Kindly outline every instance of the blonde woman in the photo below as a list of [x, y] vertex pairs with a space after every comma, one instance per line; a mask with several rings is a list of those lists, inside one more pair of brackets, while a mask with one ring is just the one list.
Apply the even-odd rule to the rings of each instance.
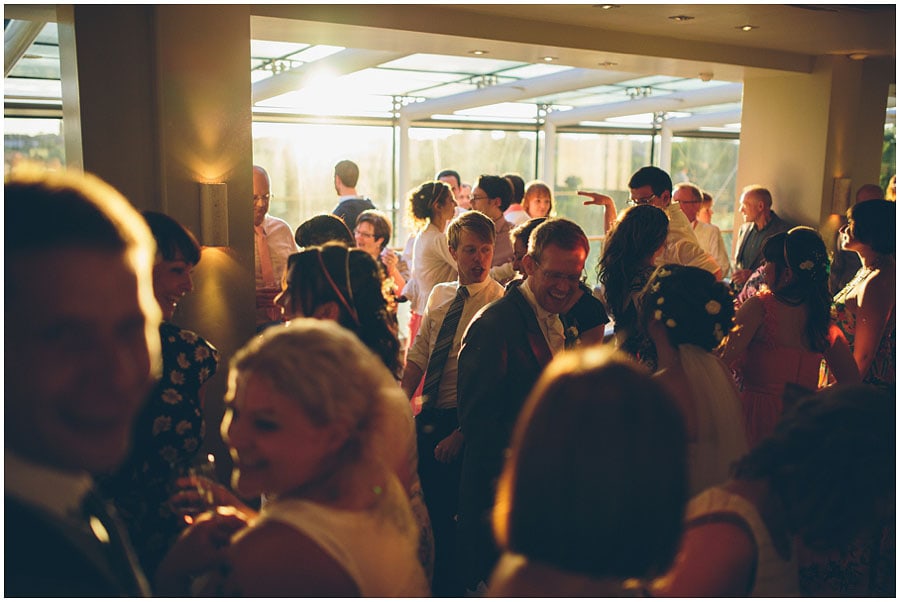
[[234, 461], [233, 485], [244, 496], [266, 495], [267, 501], [259, 515], [229, 539], [227, 530], [234, 527], [234, 517], [217, 515], [200, 519], [165, 560], [159, 576], [160, 595], [185, 595], [188, 575], [206, 572], [204, 594], [262, 597], [352, 596], [381, 597], [421, 597], [429, 594], [425, 573], [418, 559], [419, 531], [407, 496], [392, 465], [389, 442], [398, 438], [394, 409], [407, 403], [391, 374], [371, 351], [352, 333], [330, 320], [296, 319], [283, 329], [271, 329], [249, 343], [232, 359], [226, 412], [221, 429]]

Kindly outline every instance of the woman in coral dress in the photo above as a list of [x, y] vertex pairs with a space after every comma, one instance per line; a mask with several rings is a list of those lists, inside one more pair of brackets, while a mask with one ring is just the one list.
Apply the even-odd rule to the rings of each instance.
[[726, 364], [736, 371], [741, 389], [744, 419], [748, 442], [751, 447], [774, 431], [783, 409], [782, 397], [788, 384], [814, 391], [818, 388], [823, 358], [839, 383], [859, 383], [859, 374], [846, 341], [831, 319], [829, 295], [827, 285], [829, 262], [824, 243], [817, 231], [806, 227], [795, 227], [787, 233], [772, 236], [765, 242], [763, 252], [766, 262], [766, 275], [769, 288], [746, 301], [737, 312], [735, 329], [727, 338], [722, 357]]

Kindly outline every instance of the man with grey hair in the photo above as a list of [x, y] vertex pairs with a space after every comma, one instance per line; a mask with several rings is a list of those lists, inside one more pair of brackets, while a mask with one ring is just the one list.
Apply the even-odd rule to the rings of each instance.
[[772, 196], [769, 190], [759, 185], [751, 185], [743, 189], [740, 201], [740, 211], [746, 221], [741, 227], [738, 234], [735, 255], [735, 269], [731, 282], [734, 291], [740, 291], [750, 276], [762, 264], [762, 246], [765, 240], [775, 234], [788, 231], [792, 226], [780, 218], [772, 209]]
[[700, 247], [714, 259], [722, 271], [722, 277], [727, 276], [731, 270], [730, 260], [719, 228], [712, 224], [699, 221], [698, 217], [703, 201], [703, 193], [696, 185], [689, 183], [680, 183], [675, 186], [672, 197], [690, 223]]

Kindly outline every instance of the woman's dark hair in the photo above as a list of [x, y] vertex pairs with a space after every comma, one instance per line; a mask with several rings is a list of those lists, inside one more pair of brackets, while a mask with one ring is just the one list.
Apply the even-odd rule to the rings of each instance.
[[199, 263], [201, 256], [201, 247], [195, 236], [186, 228], [173, 218], [165, 214], [151, 211], [143, 211], [142, 215], [149, 227], [157, 243], [157, 253], [166, 261], [175, 261], [179, 254], [188, 263], [195, 265]]
[[778, 282], [782, 277], [787, 267], [787, 264], [784, 253], [784, 246], [787, 233], [783, 232], [770, 236], [764, 240], [762, 251], [762, 255], [766, 262], [775, 265], [775, 281]]
[[798, 226], [788, 231], [784, 238], [784, 262], [791, 271], [792, 276], [788, 282], [777, 286], [773, 292], [780, 301], [795, 305], [805, 304], [807, 311], [807, 324], [806, 328], [807, 342], [812, 350], [821, 352], [826, 349], [831, 319], [831, 310], [832, 298], [828, 286], [828, 279], [830, 271], [830, 262], [824, 242], [819, 234], [814, 229], [802, 226]]
[[390, 311], [379, 266], [369, 254], [360, 249], [350, 249], [340, 243], [331, 243], [318, 247], [311, 247], [289, 256], [286, 281], [291, 304], [306, 316], [312, 316], [316, 308], [328, 302], [334, 302], [339, 309], [338, 323], [355, 333], [384, 363], [397, 378], [401, 377], [402, 368], [396, 316]]
[[878, 253], [885, 254], [894, 254], [896, 242], [896, 203], [884, 200], [870, 200], [855, 204], [847, 211], [847, 218], [853, 222], [853, 236], [862, 243], [869, 246]]
[[653, 319], [659, 319], [666, 327], [669, 339], [673, 346], [692, 344], [711, 352], [732, 329], [735, 315], [733, 295], [727, 285], [716, 280], [710, 272], [699, 268], [674, 264], [668, 264], [658, 268], [651, 277], [641, 294], [639, 305], [641, 309], [642, 323], [646, 326]]
[[598, 279], [604, 288], [607, 301], [607, 310], [614, 317], [624, 311], [630, 291], [630, 286], [635, 276], [648, 266], [653, 255], [665, 241], [668, 231], [668, 218], [663, 210], [651, 205], [641, 205], [628, 208], [623, 212], [619, 221], [609, 233], [597, 267]]
[[321, 214], [312, 217], [300, 224], [295, 232], [295, 241], [300, 248], [322, 245], [331, 242], [338, 242], [350, 247], [355, 247], [356, 243], [352, 233], [342, 219], [332, 214]]
[[498, 541], [510, 551], [564, 570], [590, 575], [595, 578], [651, 578], [667, 571], [678, 550], [687, 495], [686, 438], [681, 414], [667, 392], [646, 371], [609, 347], [601, 346], [559, 355], [547, 368], [523, 408], [514, 431], [512, 450], [501, 477], [494, 513], [494, 525]]
[[452, 190], [448, 184], [442, 181], [431, 181], [424, 183], [410, 193], [408, 204], [409, 214], [414, 223], [421, 224], [428, 220], [433, 219], [434, 215], [433, 209], [435, 204], [442, 205], [447, 202], [454, 202]]
[[743, 479], [765, 479], [786, 510], [789, 530], [814, 549], [832, 549], [849, 543], [867, 526], [879, 518], [879, 509], [886, 505], [892, 507], [896, 484], [896, 410], [892, 392], [866, 385], [834, 386], [801, 401], [787, 410], [772, 435], [762, 441], [734, 467], [735, 477]]

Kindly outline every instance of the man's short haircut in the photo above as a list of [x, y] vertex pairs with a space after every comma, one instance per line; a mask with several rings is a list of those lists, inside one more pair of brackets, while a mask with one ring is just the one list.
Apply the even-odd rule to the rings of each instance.
[[748, 185], [742, 191], [742, 195], [750, 195], [756, 198], [763, 203], [765, 208], [771, 209], [773, 204], [771, 192], [766, 188], [760, 185]]
[[[57, 174], [28, 169], [16, 172], [6, 180], [4, 209], [5, 217], [5, 257], [7, 262], [20, 256], [52, 249], [74, 247], [124, 253], [138, 251], [153, 266], [156, 246], [149, 228], [140, 215], [120, 193], [107, 183], [90, 174], [61, 173]], [[22, 226], [34, 222], [36, 216], [40, 217], [40, 227], [30, 228]]]
[[505, 174], [503, 177], [509, 181], [512, 187], [512, 203], [521, 203], [525, 193], [525, 183], [522, 177], [517, 174], [511, 173], [513, 174]]
[[350, 247], [356, 247], [355, 238], [343, 220], [332, 214], [321, 214], [308, 219], [299, 225], [295, 233], [295, 242], [302, 248], [320, 245], [330, 242], [338, 242]]
[[706, 192], [707, 191], [702, 191], [702, 196], [701, 207], [711, 207], [713, 203], [713, 198], [710, 193]]
[[537, 217], [521, 223], [513, 228], [510, 232], [510, 239], [514, 246], [516, 242], [521, 241], [525, 246], [527, 248], [531, 233], [541, 224], [549, 218], [546, 217]]
[[676, 185], [674, 190], [683, 189], [687, 189], [691, 191], [692, 196], [694, 200], [702, 203], [703, 199], [703, 193], [700, 188], [693, 184], [688, 182], [684, 182]]
[[359, 168], [355, 163], [349, 160], [340, 160], [335, 166], [334, 173], [346, 187], [355, 188], [358, 182], [359, 176]]
[[508, 180], [499, 176], [493, 175], [481, 175], [476, 183], [476, 187], [481, 189], [487, 194], [489, 198], [500, 198], [500, 210], [505, 211], [511, 203], [512, 195], [512, 186]]
[[195, 236], [186, 228], [176, 220], [166, 214], [152, 211], [144, 211], [142, 214], [153, 235], [157, 245], [157, 253], [164, 261], [176, 261], [180, 253], [181, 258], [188, 263], [195, 265], [199, 263], [201, 256], [201, 247]]
[[451, 221], [447, 229], [448, 246], [454, 250], [458, 248], [462, 232], [464, 229], [469, 231], [476, 235], [482, 242], [494, 244], [496, 235], [493, 221], [483, 213], [475, 210], [470, 210], [458, 216]]
[[569, 250], [584, 249], [586, 256], [590, 253], [590, 244], [586, 235], [579, 225], [572, 221], [565, 218], [549, 218], [533, 230], [529, 238], [528, 253], [535, 261], [540, 262], [543, 251], [549, 245], [554, 245], [562, 249]]
[[372, 225], [373, 229], [373, 234], [375, 239], [383, 239], [379, 247], [383, 250], [390, 241], [392, 232], [392, 226], [385, 214], [377, 210], [371, 209], [363, 211], [357, 218], [356, 226], [362, 223], [368, 223]]
[[435, 180], [440, 181], [444, 177], [453, 176], [456, 180], [456, 186], [459, 187], [462, 185], [462, 182], [459, 174], [456, 170], [446, 169], [442, 170], [436, 175]]
[[628, 185], [632, 189], [637, 189], [649, 185], [656, 196], [660, 195], [667, 190], [671, 194], [673, 187], [671, 178], [667, 172], [655, 166], [646, 166], [641, 168], [632, 175]]
[[863, 184], [858, 190], [855, 197], [857, 203], [867, 200], [879, 199], [884, 200], [885, 199], [884, 190], [878, 184]]

